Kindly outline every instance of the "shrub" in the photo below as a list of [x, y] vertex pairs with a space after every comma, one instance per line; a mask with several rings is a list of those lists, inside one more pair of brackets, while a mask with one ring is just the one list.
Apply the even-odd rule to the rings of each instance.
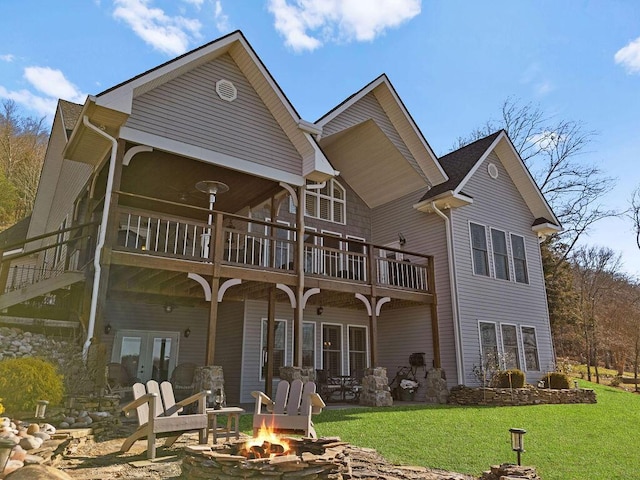
[[62, 376], [58, 374], [55, 367], [43, 359], [32, 357], [25, 357], [0, 361], [0, 391], [2, 392], [4, 405], [10, 413], [34, 411], [38, 400], [47, 400], [53, 405], [58, 404], [62, 401], [64, 390]]
[[523, 388], [525, 383], [525, 373], [518, 369], [511, 369], [497, 372], [492, 379], [492, 386], [498, 388]]
[[543, 386], [544, 388], [559, 389], [567, 389], [571, 388], [571, 380], [569, 376], [563, 373], [555, 372], [549, 372], [542, 378]]

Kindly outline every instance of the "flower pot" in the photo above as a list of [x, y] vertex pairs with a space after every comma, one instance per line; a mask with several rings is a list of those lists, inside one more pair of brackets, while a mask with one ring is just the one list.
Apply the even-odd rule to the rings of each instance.
[[403, 401], [412, 401], [414, 400], [415, 392], [407, 389], [400, 389], [400, 400]]

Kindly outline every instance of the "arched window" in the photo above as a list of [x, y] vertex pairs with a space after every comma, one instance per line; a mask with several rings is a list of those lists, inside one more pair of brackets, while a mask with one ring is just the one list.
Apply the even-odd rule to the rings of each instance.
[[[335, 179], [330, 179], [322, 189], [307, 189], [305, 197], [305, 215], [309, 217], [317, 218], [337, 223], [344, 224], [346, 220], [345, 218], [346, 206], [346, 193], [344, 188]], [[308, 181], [308, 185], [314, 185], [314, 184]]]

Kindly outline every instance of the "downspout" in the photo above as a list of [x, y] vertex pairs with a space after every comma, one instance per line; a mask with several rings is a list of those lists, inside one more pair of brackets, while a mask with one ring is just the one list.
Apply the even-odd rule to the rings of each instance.
[[453, 237], [450, 220], [436, 205], [435, 202], [431, 202], [431, 207], [434, 212], [444, 220], [445, 225], [448, 260], [448, 265], [450, 278], [451, 298], [455, 342], [456, 348], [456, 358], [458, 383], [464, 384], [464, 373], [463, 362], [462, 345], [459, 322], [458, 301], [453, 254]]
[[88, 128], [92, 130], [112, 143], [110, 159], [104, 203], [101, 221], [94, 259], [94, 277], [87, 334], [87, 338], [83, 346], [83, 356], [86, 360], [89, 347], [93, 338], [96, 318], [98, 295], [100, 285], [101, 269], [101, 253], [105, 243], [106, 235], [106, 230], [111, 201], [111, 195], [113, 187], [117, 149], [117, 140], [99, 128], [89, 122], [88, 116], [83, 116], [83, 124]]

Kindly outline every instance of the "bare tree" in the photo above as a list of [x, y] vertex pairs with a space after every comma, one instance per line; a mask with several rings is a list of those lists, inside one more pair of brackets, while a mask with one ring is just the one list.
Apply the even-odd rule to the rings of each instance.
[[632, 221], [634, 230], [636, 237], [636, 244], [639, 250], [640, 248], [640, 187], [639, 185], [632, 194], [631, 201], [631, 208], [629, 212], [629, 215]]
[[607, 176], [596, 166], [583, 163], [580, 159], [595, 137], [597, 132], [586, 129], [582, 123], [570, 120], [564, 120], [545, 115], [540, 107], [531, 103], [523, 104], [517, 99], [510, 97], [503, 102], [500, 120], [490, 120], [482, 127], [475, 130], [468, 137], [459, 137], [454, 148], [458, 148], [501, 129], [506, 130], [516, 149], [563, 226], [563, 232], [556, 238], [567, 246], [557, 261], [565, 260], [575, 246], [578, 240], [594, 223], [603, 218], [617, 215], [620, 213], [603, 207], [599, 200], [612, 189], [615, 183], [613, 179]]
[[44, 159], [48, 137], [44, 125], [44, 118], [38, 119], [21, 116], [17, 106], [14, 101], [3, 101], [0, 113], [0, 182], [12, 186], [0, 198], [0, 223], [9, 224], [21, 219], [32, 210], [36, 195], [38, 182]]
[[600, 381], [598, 368], [599, 348], [603, 334], [604, 320], [609, 294], [614, 288], [616, 279], [619, 274], [621, 264], [620, 255], [605, 247], [582, 247], [576, 249], [572, 255], [575, 274], [575, 288], [579, 296], [579, 308], [580, 322], [584, 339], [584, 353], [587, 366], [587, 372], [588, 380], [591, 381], [591, 366], [595, 366], [596, 382]]

